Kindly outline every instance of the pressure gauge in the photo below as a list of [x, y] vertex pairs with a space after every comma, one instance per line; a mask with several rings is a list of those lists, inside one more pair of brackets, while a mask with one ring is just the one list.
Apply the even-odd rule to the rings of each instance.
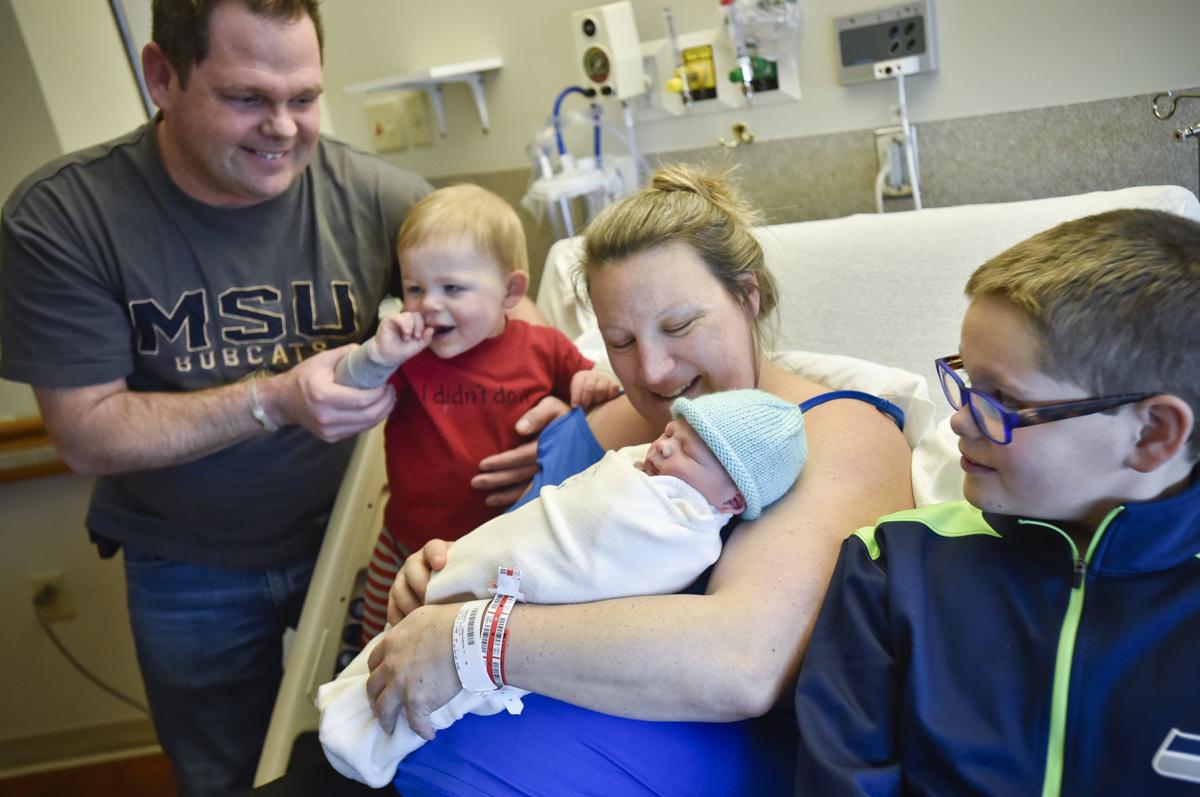
[[641, 42], [637, 32], [632, 3], [628, 0], [621, 1], [576, 11], [571, 15], [577, 67], [583, 70], [570, 79], [571, 83], [578, 83], [591, 96], [597, 95], [626, 100], [646, 92], [648, 83], [645, 73]]
[[586, 76], [595, 83], [605, 83], [609, 78], [611, 70], [611, 65], [608, 55], [603, 49], [594, 46], [588, 48], [583, 54], [583, 69]]

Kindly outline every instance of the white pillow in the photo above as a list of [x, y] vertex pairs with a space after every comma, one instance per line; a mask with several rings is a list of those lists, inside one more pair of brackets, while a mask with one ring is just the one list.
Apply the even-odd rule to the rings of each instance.
[[929, 396], [926, 379], [912, 372], [848, 356], [801, 351], [776, 352], [772, 358], [783, 367], [810, 380], [827, 386], [833, 390], [859, 390], [887, 399], [898, 406], [905, 414], [903, 433], [911, 448], [915, 449], [921, 440], [933, 427], [934, 405]]
[[847, 356], [793, 351], [777, 353], [775, 358], [780, 364], [805, 377], [834, 389], [852, 389], [861, 390], [890, 400], [905, 412], [904, 436], [912, 449], [912, 483], [915, 506], [921, 506], [962, 499], [962, 477], [956, 436], [950, 428], [948, 416], [935, 424], [935, 406], [929, 397], [926, 378], [911, 372]]
[[593, 327], [584, 331], [574, 338], [573, 342], [582, 355], [595, 362], [597, 368], [611, 374], [613, 373], [608, 359], [607, 352], [602, 336], [598, 328]]
[[936, 423], [933, 429], [918, 444], [913, 450], [912, 467], [912, 478], [915, 503], [917, 507], [963, 499], [963, 473], [960, 466], [960, 453], [957, 446], [957, 437], [950, 428], [950, 419], [947, 417]]

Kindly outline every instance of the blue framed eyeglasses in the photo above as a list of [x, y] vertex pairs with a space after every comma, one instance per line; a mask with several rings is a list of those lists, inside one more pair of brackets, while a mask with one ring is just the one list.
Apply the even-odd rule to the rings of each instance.
[[994, 397], [966, 385], [959, 373], [963, 366], [962, 358], [958, 354], [935, 359], [935, 365], [943, 393], [955, 412], [966, 405], [979, 431], [990, 441], [1003, 445], [1011, 442], [1013, 429], [1093, 414], [1148, 398], [1157, 394], [1151, 393], [1129, 394], [1107, 397], [1068, 401], [1014, 410], [1007, 408]]

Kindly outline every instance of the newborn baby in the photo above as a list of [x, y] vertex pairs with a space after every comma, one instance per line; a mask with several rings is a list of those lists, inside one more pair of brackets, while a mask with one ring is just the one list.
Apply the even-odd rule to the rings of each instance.
[[[807, 451], [799, 407], [758, 390], [739, 390], [674, 401], [671, 420], [660, 437], [650, 444], [607, 452], [601, 461], [556, 486], [542, 488], [538, 498], [477, 528], [451, 545], [445, 568], [431, 576], [425, 599], [428, 604], [486, 598], [500, 568], [519, 568], [521, 599], [535, 603], [576, 603], [638, 595], [673, 593], [684, 589], [720, 557], [721, 529], [735, 513], [752, 520], [790, 488], [803, 466]], [[377, 636], [334, 681], [320, 687], [316, 701], [321, 713], [320, 740], [333, 767], [346, 776], [378, 788], [391, 781], [400, 760], [425, 742], [401, 721], [391, 735], [385, 733], [372, 715], [366, 692], [367, 659], [382, 635]], [[435, 728], [444, 729], [466, 713], [493, 714], [505, 709], [517, 714], [524, 691], [506, 685], [490, 692], [463, 691], [430, 717]]]

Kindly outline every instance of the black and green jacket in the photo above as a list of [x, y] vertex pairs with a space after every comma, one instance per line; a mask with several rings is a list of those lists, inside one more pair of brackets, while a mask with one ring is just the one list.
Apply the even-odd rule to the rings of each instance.
[[1084, 554], [1059, 527], [1043, 521], [982, 513], [962, 501], [898, 513], [852, 535], [844, 545], [799, 678], [796, 703], [800, 731], [797, 795], [845, 795], [1200, 795], [1200, 486], [1195, 479], [1188, 491], [1163, 500], [1117, 507], [1106, 518]]

